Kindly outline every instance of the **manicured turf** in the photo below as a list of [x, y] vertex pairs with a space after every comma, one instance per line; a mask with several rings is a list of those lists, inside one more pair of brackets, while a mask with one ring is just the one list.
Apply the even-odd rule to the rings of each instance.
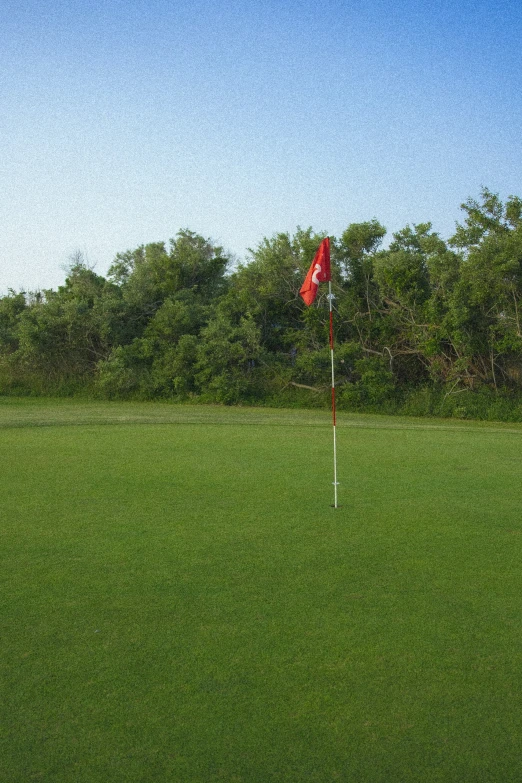
[[123, 781], [262, 783], [296, 781], [372, 783], [514, 781], [522, 780], [522, 427], [353, 416], [339, 417], [338, 440], [341, 509], [332, 509], [331, 432], [327, 413], [146, 405], [1, 400], [0, 405], [1, 623], [0, 780], [9, 783], [119, 783]]

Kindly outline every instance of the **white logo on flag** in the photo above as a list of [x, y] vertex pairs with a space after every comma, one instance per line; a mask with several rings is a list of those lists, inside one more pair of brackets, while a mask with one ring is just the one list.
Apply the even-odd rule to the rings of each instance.
[[315, 263], [314, 271], [312, 277], [312, 282], [318, 285], [320, 281], [316, 278], [321, 272], [322, 267], [319, 263]]

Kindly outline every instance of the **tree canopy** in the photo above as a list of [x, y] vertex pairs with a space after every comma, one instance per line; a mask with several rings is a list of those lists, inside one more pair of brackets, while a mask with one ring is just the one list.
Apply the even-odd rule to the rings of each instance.
[[[149, 398], [195, 399], [225, 403], [326, 405], [329, 382], [328, 309], [325, 289], [308, 309], [299, 296], [299, 289], [323, 234], [299, 227], [293, 235], [284, 232], [262, 240], [236, 268], [223, 248], [188, 230], [182, 230], [167, 244], [159, 241], [117, 254], [106, 278], [94, 273], [79, 253], [73, 258], [64, 284], [56, 291], [10, 292], [0, 299], [0, 393], [59, 394], [85, 393], [112, 398]], [[447, 242], [436, 233], [429, 222], [404, 227], [385, 245], [386, 229], [376, 219], [349, 225], [339, 238], [331, 237], [339, 407], [467, 414], [480, 398], [500, 410], [498, 401], [522, 414], [522, 199], [511, 195], [505, 202], [485, 188], [479, 197], [462, 204], [464, 218]]]

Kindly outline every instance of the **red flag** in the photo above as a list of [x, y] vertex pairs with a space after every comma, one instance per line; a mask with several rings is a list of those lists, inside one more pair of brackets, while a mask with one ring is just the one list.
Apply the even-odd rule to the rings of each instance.
[[307, 306], [311, 305], [315, 299], [317, 294], [319, 282], [331, 281], [330, 256], [330, 241], [328, 236], [321, 243], [307, 274], [299, 293]]

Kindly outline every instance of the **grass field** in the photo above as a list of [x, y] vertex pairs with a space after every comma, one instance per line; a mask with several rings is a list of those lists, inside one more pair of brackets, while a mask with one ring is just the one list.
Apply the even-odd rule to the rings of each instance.
[[341, 415], [337, 424], [341, 509], [332, 509], [331, 431], [327, 413], [181, 406], [2, 399], [0, 403], [1, 625], [0, 782], [118, 783], [122, 781], [200, 783], [345, 782], [370, 783], [522, 781], [522, 426]]

